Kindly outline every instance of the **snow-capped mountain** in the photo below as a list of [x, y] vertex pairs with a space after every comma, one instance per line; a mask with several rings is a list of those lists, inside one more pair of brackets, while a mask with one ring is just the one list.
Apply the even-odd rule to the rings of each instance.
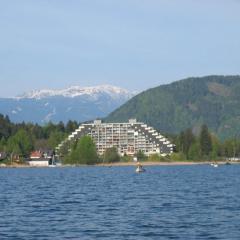
[[131, 98], [135, 94], [127, 90], [117, 87], [109, 85], [101, 85], [103, 86], [88, 87], [73, 86], [65, 89], [57, 90], [46, 89], [44, 90], [35, 90], [18, 96], [14, 98], [0, 98], [0, 113], [9, 116], [12, 121], [17, 122], [33, 122], [43, 124], [50, 121], [55, 122], [73, 120], [80, 122], [91, 120], [104, 117]]
[[102, 94], [106, 94], [114, 98], [123, 97], [129, 97], [133, 95], [130, 92], [125, 89], [114, 86], [108, 85], [99, 85], [101, 86], [89, 87], [72, 86], [66, 89], [56, 90], [45, 89], [41, 90], [34, 90], [30, 92], [24, 94], [17, 97], [18, 99], [29, 98], [39, 99], [57, 96], [67, 97], [71, 97], [71, 98], [80, 96], [85, 95], [87, 95], [95, 98], [100, 95]]

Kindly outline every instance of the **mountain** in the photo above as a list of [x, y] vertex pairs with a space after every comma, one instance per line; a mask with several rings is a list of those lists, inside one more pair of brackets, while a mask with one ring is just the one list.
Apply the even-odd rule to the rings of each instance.
[[135, 96], [122, 106], [110, 114], [105, 121], [125, 121], [130, 118], [137, 118], [137, 120], [142, 121], [166, 133], [179, 133], [180, 131], [190, 127], [196, 132], [198, 131], [200, 126], [204, 123], [221, 138], [240, 136], [240, 76], [208, 76], [202, 77], [189, 78], [147, 90]]
[[69, 120], [75, 120], [79, 122], [83, 122], [97, 118], [101, 118], [106, 116], [115, 109], [130, 99], [134, 94], [124, 89], [108, 85], [103, 85], [101, 86], [83, 88], [78, 86], [75, 86], [60, 90], [38, 90], [29, 92], [13, 98], [0, 98], [0, 113], [8, 116], [14, 122], [21, 122], [23, 121], [43, 124], [49, 121], [56, 122], [62, 121], [66, 122]]

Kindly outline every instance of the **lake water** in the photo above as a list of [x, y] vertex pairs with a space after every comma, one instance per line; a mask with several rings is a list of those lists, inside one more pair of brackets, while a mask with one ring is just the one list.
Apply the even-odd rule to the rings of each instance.
[[240, 165], [221, 166], [217, 169], [203, 164], [202, 166], [156, 166], [146, 167], [147, 172], [136, 175], [134, 167], [96, 167], [62, 168], [0, 169], [0, 239], [98, 239], [240, 239]]

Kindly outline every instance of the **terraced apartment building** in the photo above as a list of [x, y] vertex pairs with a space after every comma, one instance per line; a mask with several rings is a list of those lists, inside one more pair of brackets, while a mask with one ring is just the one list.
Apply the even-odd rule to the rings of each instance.
[[132, 155], [136, 154], [139, 150], [143, 151], [145, 155], [149, 156], [149, 155], [157, 153], [163, 156], [171, 154], [173, 151], [173, 146], [168, 139], [167, 139], [158, 132], [152, 128], [143, 123], [135, 121], [137, 119], [130, 119], [129, 122], [123, 123], [104, 123], [100, 120], [96, 120], [92, 123], [82, 124], [71, 134], [63, 142], [59, 144], [55, 151], [60, 154], [69, 150], [71, 142], [75, 141], [85, 135], [91, 136], [96, 145], [97, 150], [98, 154], [102, 155], [107, 148], [116, 147], [120, 155]]

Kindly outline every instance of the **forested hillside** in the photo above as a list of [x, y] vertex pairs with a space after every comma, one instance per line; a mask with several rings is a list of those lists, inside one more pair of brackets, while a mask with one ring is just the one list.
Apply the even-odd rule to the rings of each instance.
[[240, 129], [240, 76], [209, 76], [205, 77], [191, 78], [182, 80], [150, 89], [139, 94], [131, 99], [125, 104], [116, 110], [107, 117], [105, 121], [125, 121], [131, 118], [137, 118], [138, 121], [143, 121], [161, 131], [175, 134], [190, 127], [194, 132], [198, 132], [202, 124], [207, 124], [212, 131], [222, 139], [229, 137], [237, 137]]

